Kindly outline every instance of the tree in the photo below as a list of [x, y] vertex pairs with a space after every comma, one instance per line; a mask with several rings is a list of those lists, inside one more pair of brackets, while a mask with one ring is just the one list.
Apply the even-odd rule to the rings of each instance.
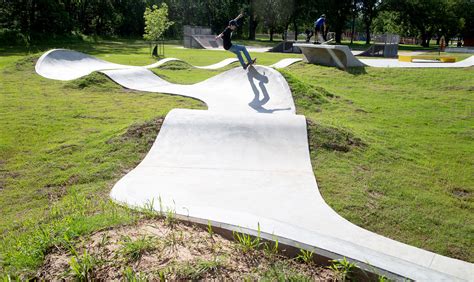
[[343, 30], [345, 29], [346, 25], [348, 19], [351, 14], [351, 9], [353, 6], [352, 0], [320, 0], [320, 5], [322, 8], [322, 12], [326, 13], [327, 22], [328, 26], [335, 32], [335, 37], [336, 43], [341, 43], [342, 35]]
[[163, 3], [159, 9], [157, 5], [153, 5], [152, 8], [147, 7], [144, 14], [145, 24], [145, 30], [144, 39], [151, 41], [158, 40], [162, 35], [170, 26], [174, 24], [174, 22], [168, 20], [168, 7], [166, 3]]
[[287, 28], [291, 20], [294, 10], [294, 0], [255, 0], [253, 3], [256, 14], [260, 17], [262, 21], [269, 30], [270, 36], [270, 41], [273, 41], [274, 34], [278, 29], [282, 30]]
[[362, 18], [365, 26], [366, 38], [366, 44], [370, 44], [371, 38], [370, 34], [371, 32], [371, 26], [374, 19], [377, 15], [382, 1], [380, 0], [361, 0], [361, 6]]

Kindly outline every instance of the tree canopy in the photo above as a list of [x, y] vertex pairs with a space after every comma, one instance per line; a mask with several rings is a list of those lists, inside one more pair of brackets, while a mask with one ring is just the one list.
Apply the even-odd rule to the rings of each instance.
[[474, 36], [474, 0], [286, 0], [246, 0], [242, 1], [232, 0], [0, 0], [0, 37], [3, 42], [40, 40], [56, 36], [68, 36], [76, 34], [107, 36], [139, 37], [145, 33], [145, 11], [155, 5], [160, 8], [163, 3], [168, 7], [168, 16], [174, 23], [164, 34], [171, 38], [181, 38], [184, 25], [210, 26], [215, 33], [221, 32], [229, 20], [244, 11], [243, 28], [239, 30], [237, 36], [254, 39], [256, 32], [267, 32], [272, 35], [290, 29], [297, 33], [313, 26], [313, 22], [324, 12], [327, 16], [328, 30], [336, 32], [336, 41], [340, 41], [342, 33], [351, 29], [351, 25], [355, 22], [359, 32], [365, 32], [370, 42], [370, 33], [388, 31], [396, 32], [403, 36], [421, 37], [423, 45], [428, 46], [430, 38], [438, 38], [442, 35], [449, 39], [458, 36]]

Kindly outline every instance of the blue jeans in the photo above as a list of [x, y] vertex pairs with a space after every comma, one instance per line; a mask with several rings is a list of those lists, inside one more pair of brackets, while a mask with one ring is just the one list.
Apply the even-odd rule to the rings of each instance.
[[245, 63], [242, 57], [241, 52], [243, 52], [247, 60], [247, 62], [251, 62], [251, 58], [245, 46], [235, 44], [234, 43], [228, 51], [230, 51], [236, 54], [242, 67], [245, 67]]

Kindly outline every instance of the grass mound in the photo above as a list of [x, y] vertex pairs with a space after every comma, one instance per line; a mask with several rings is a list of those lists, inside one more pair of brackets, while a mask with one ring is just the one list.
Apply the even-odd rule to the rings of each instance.
[[317, 123], [307, 119], [308, 133], [309, 145], [311, 150], [314, 151], [321, 148], [326, 150], [333, 151], [348, 152], [355, 148], [359, 147], [363, 147], [367, 146], [361, 139], [357, 137], [351, 132], [345, 129], [327, 126]]
[[173, 61], [166, 63], [158, 68], [166, 70], [185, 70], [192, 69], [192, 66], [189, 64], [185, 62], [179, 61]]
[[110, 139], [107, 143], [110, 144], [115, 144], [117, 145], [123, 143], [137, 143], [138, 147], [144, 150], [146, 153], [154, 142], [157, 135], [165, 118], [159, 117], [152, 120], [142, 123], [134, 124], [123, 134], [121, 136]]
[[121, 89], [121, 87], [114, 83], [103, 74], [101, 73], [95, 72], [88, 75], [72, 81], [68, 82], [63, 86], [66, 88], [73, 89], [77, 89], [81, 90], [90, 88], [101, 89]]
[[287, 81], [289, 85], [293, 95], [297, 109], [312, 110], [319, 111], [319, 105], [329, 102], [329, 98], [333, 98], [336, 96], [323, 88], [311, 85], [299, 79], [288, 71], [280, 70], [280, 71]]
[[22, 71], [26, 70], [30, 70], [32, 69], [31, 66], [34, 66], [36, 63], [39, 57], [39, 55], [28, 55], [16, 61], [15, 66], [16, 70]]

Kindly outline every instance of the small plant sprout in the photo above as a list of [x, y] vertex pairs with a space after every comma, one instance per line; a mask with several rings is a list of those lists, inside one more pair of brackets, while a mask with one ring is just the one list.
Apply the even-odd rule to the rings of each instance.
[[163, 204], [161, 196], [161, 194], [158, 199], [159, 201], [159, 209], [160, 207], [159, 213], [162, 218], [164, 215], [163, 208]]
[[150, 199], [152, 200], [147, 200], [145, 203], [142, 211], [145, 213], [148, 218], [153, 218], [157, 215], [156, 214], [154, 207], [154, 198]]
[[142, 255], [149, 251], [156, 249], [157, 245], [157, 241], [153, 237], [149, 236], [144, 236], [138, 239], [133, 240], [128, 236], [124, 236], [122, 239], [120, 252], [123, 256], [123, 257], [129, 261], [136, 261], [140, 259]]
[[267, 255], [274, 255], [278, 254], [278, 247], [279, 241], [278, 243], [278, 238], [274, 237], [274, 243], [268, 242], [264, 244], [264, 250]]
[[98, 262], [98, 261], [87, 252], [87, 250], [84, 250], [83, 255], [79, 256], [74, 255], [71, 259], [69, 263], [71, 271], [75, 278], [76, 278], [81, 281], [87, 281], [91, 280], [90, 274], [91, 275], [93, 270], [96, 266]]
[[300, 252], [296, 258], [296, 259], [305, 263], [309, 263], [313, 261], [314, 253], [314, 252], [308, 250], [300, 249]]
[[233, 232], [234, 238], [238, 243], [241, 247], [244, 252], [249, 252], [247, 251], [255, 250], [259, 248], [261, 244], [260, 229], [260, 224], [258, 224], [258, 230], [257, 237], [253, 238], [251, 237], [253, 236], [244, 233], [234, 232], [236, 231]]
[[168, 208], [166, 212], [166, 214], [165, 223], [172, 228], [176, 223], [177, 222], [176, 215], [176, 211], [174, 209]]
[[134, 271], [131, 267], [127, 267], [123, 272], [124, 280], [128, 282], [135, 282], [148, 281], [146, 276], [139, 272], [138, 273]]
[[335, 272], [335, 274], [339, 276], [340, 280], [344, 282], [351, 277], [354, 268], [358, 268], [356, 263], [352, 263], [347, 260], [345, 256], [343, 259], [335, 260], [331, 260], [332, 264], [328, 267]]
[[207, 228], [208, 234], [209, 234], [211, 238], [213, 238], [214, 232], [212, 227], [211, 222], [212, 221], [208, 220]]

